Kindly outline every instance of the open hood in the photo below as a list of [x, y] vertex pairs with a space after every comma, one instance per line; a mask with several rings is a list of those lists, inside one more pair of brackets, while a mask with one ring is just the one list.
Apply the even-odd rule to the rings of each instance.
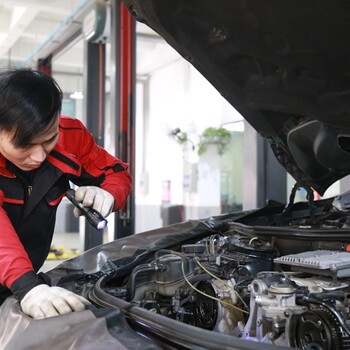
[[123, 0], [134, 17], [152, 28], [197, 69], [270, 144], [278, 160], [301, 185], [311, 187], [322, 195], [332, 183], [350, 173], [350, 2], [345, 0], [304, 1], [300, 0], [158, 0]]

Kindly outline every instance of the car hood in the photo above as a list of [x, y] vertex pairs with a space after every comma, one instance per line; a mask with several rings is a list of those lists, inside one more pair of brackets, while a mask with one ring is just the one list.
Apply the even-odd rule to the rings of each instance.
[[350, 2], [331, 0], [320, 1], [280, 0], [269, 1], [207, 0], [124, 0], [125, 4], [136, 19], [146, 24], [159, 34], [200, 72], [224, 97], [270, 144], [278, 160], [301, 185], [311, 187], [322, 195], [332, 183], [350, 173], [350, 21]]

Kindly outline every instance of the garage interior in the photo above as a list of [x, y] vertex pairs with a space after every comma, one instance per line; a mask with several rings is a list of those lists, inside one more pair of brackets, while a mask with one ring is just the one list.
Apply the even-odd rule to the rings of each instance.
[[[71, 202], [64, 200], [60, 206], [56, 225], [52, 260], [60, 259], [109, 241], [178, 222], [212, 216], [236, 210], [246, 210], [264, 206], [268, 199], [286, 203], [294, 181], [277, 162], [268, 145], [242, 117], [189, 63], [175, 51], [157, 34], [141, 23], [135, 23], [121, 1], [41, 0], [0, 0], [0, 68], [5, 69], [16, 67], [32, 67], [51, 74], [64, 91], [63, 113], [82, 120], [100, 145], [123, 160], [128, 162], [134, 178], [134, 189], [125, 209], [109, 217], [109, 224], [103, 235], [96, 235], [83, 219], [73, 218]], [[223, 128], [230, 132], [230, 140], [224, 152], [220, 154], [216, 146], [210, 146], [200, 155], [198, 151], [203, 132], [209, 128]], [[350, 182], [345, 178], [333, 185], [323, 197], [331, 196], [343, 192]], [[306, 200], [302, 189], [298, 194], [300, 200]]]

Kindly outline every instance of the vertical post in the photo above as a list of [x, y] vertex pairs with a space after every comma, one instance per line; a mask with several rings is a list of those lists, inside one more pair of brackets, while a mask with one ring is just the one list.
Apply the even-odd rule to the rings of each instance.
[[[116, 154], [120, 159], [129, 163], [129, 170], [134, 178], [135, 160], [134, 150], [135, 98], [135, 22], [122, 2], [118, 0], [112, 2], [112, 9], [111, 20], [112, 24], [111, 35], [111, 88], [112, 118], [115, 117], [115, 129], [116, 133], [115, 138]], [[134, 218], [135, 204], [135, 196], [131, 195], [128, 199], [126, 205], [120, 211], [116, 213], [115, 228], [115, 238], [122, 238], [134, 234], [135, 226]]]
[[287, 203], [289, 195], [287, 192], [287, 173], [283, 166], [279, 163], [270, 146], [268, 142], [264, 139], [265, 147], [265, 167], [266, 185], [264, 205], [266, 201], [271, 199], [283, 203]]
[[[104, 136], [105, 112], [104, 108], [105, 96], [105, 44], [101, 43], [95, 43], [85, 42], [84, 65], [84, 108], [85, 124], [88, 129], [93, 135], [97, 144], [104, 146]], [[86, 223], [85, 227], [84, 250], [86, 250], [103, 243], [103, 236], [101, 232], [93, 228], [90, 224]]]
[[258, 207], [263, 207], [269, 199], [286, 203], [287, 199], [287, 180], [286, 171], [278, 162], [267, 142], [247, 123], [245, 123], [244, 140], [244, 152], [245, 152], [243, 169], [244, 175], [244, 180], [243, 209], [246, 210], [254, 209]]

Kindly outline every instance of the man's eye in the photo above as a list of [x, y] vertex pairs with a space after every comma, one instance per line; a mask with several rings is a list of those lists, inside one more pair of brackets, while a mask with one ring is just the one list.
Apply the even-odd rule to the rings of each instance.
[[45, 142], [45, 144], [51, 144], [52, 143], [57, 139], [58, 135], [55, 135], [55, 136]]

